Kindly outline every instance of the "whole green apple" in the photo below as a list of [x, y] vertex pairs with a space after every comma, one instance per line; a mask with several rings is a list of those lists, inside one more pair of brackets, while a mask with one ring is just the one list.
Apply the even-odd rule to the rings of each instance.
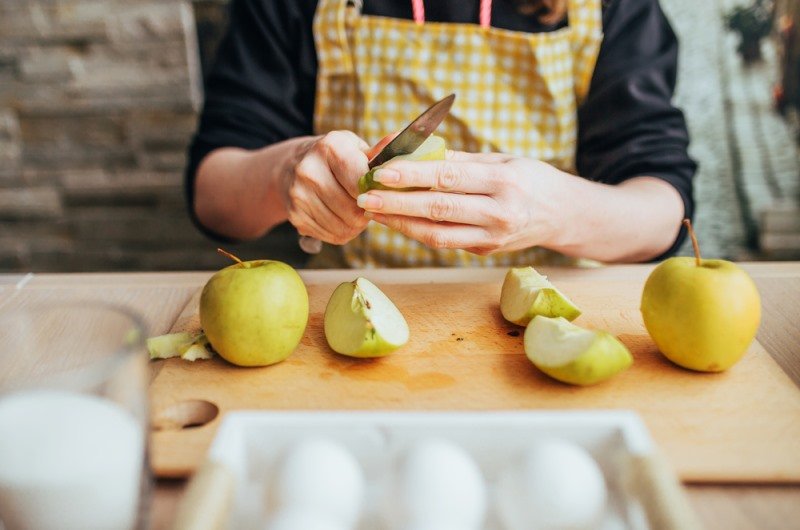
[[261, 260], [242, 262], [237, 259], [237, 263], [215, 273], [206, 284], [201, 294], [200, 307], [201, 325], [208, 340], [216, 352], [229, 362], [241, 366], [264, 366], [279, 362], [287, 358], [299, 344], [307, 324], [309, 312], [308, 294], [302, 279], [292, 267], [279, 261]]
[[701, 259], [693, 232], [690, 227], [696, 257], [675, 257], [665, 260], [652, 271], [645, 284], [641, 301], [641, 311], [646, 328], [661, 352], [674, 363], [693, 370], [708, 372], [718, 372], [728, 369], [742, 358], [754, 338], [760, 322], [761, 308], [759, 294], [755, 285], [746, 272], [732, 262], [718, 259]]

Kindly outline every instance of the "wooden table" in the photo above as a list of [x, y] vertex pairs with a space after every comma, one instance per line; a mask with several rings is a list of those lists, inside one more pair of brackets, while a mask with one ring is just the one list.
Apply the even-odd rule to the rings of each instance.
[[[187, 272], [183, 273], [115, 273], [0, 275], [0, 310], [7, 311], [26, 304], [78, 295], [124, 304], [136, 310], [144, 317], [151, 335], [167, 332], [189, 299], [208, 279], [210, 272]], [[762, 530], [800, 527], [800, 485], [783, 486], [749, 485], [700, 485], [686, 484], [693, 506], [708, 529], [757, 529]], [[763, 320], [757, 338], [796, 384], [800, 385], [800, 328], [795, 321], [800, 310], [800, 262], [743, 264], [758, 285], [763, 301]], [[169, 527], [185, 487], [185, 481], [161, 481], [157, 483], [151, 511], [152, 528], [159, 529]], [[563, 269], [543, 270], [557, 283], [561, 278], [588, 277], [597, 281], [627, 279], [640, 284], [652, 267], [634, 265], [585, 270]], [[432, 272], [421, 269], [372, 272], [371, 277], [394, 283], [425, 281]], [[342, 281], [352, 279], [357, 273], [353, 271], [302, 271], [307, 281]], [[468, 281], [472, 278], [479, 278], [485, 282], [488, 274], [501, 278], [504, 270], [458, 270], [448, 274], [452, 281]]]

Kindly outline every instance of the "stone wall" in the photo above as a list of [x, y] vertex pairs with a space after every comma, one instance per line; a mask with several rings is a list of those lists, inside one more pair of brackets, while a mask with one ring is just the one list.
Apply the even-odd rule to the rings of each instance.
[[[201, 70], [193, 5], [183, 0], [1, 0], [0, 5], [0, 270], [146, 270], [218, 268], [223, 263], [214, 251], [215, 244], [200, 234], [189, 222], [184, 203], [182, 178], [186, 148], [194, 128], [202, 97]], [[252, 245], [237, 250], [248, 258], [259, 254]], [[285, 236], [278, 253], [292, 246]]]

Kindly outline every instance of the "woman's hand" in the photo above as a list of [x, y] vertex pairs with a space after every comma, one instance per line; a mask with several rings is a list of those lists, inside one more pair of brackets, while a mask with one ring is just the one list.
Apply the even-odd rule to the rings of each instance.
[[397, 161], [376, 172], [375, 180], [391, 188], [419, 187], [431, 191], [390, 191], [372, 190], [358, 197], [358, 204], [375, 220], [433, 248], [459, 248], [484, 255], [496, 252], [517, 250], [537, 245], [545, 245], [553, 238], [561, 219], [559, 208], [572, 191], [572, 183], [576, 178], [540, 161], [500, 154], [474, 154], [450, 152], [446, 161], [417, 162]]
[[301, 235], [313, 237], [332, 244], [345, 244], [363, 231], [369, 220], [354, 199], [358, 195], [357, 186], [358, 179], [368, 171], [368, 145], [351, 131], [333, 131], [322, 136], [309, 139], [297, 148], [294, 164], [289, 166], [282, 177], [280, 187], [289, 222], [296, 227]]

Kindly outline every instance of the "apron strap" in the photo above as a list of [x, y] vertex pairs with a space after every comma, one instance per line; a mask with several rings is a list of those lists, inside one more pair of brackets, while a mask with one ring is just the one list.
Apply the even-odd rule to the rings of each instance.
[[412, 4], [413, 18], [418, 25], [422, 25], [424, 23], [425, 19], [424, 3], [423, 0], [412, 0]]
[[[492, 0], [480, 0], [479, 22], [481, 27], [486, 28], [490, 27]], [[419, 25], [424, 24], [425, 20], [424, 0], [412, 0], [413, 20]]]
[[318, 60], [322, 69], [335, 74], [352, 74], [354, 70], [347, 34], [348, 6], [353, 5], [356, 9], [360, 9], [362, 0], [319, 0], [313, 23], [313, 31]]

